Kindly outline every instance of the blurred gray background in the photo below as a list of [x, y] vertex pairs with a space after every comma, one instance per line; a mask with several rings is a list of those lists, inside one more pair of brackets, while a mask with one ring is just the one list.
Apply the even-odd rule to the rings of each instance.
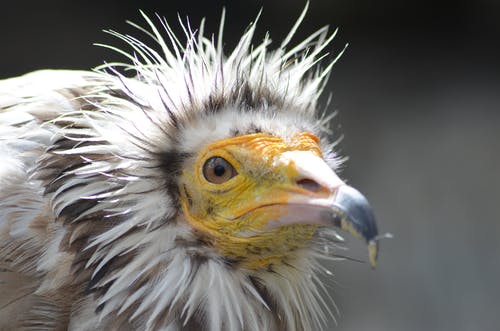
[[[382, 241], [379, 267], [373, 272], [367, 264], [346, 261], [334, 265], [335, 281], [329, 285], [340, 311], [331, 329], [347, 331], [378, 330], [500, 330], [500, 191], [500, 1], [490, 0], [462, 1], [429, 1], [311, 0], [309, 13], [296, 41], [324, 25], [340, 28], [339, 36], [328, 50], [334, 55], [347, 43], [351, 44], [345, 54], [335, 66], [327, 90], [334, 94], [330, 109], [340, 111], [333, 126], [346, 137], [341, 145], [342, 153], [351, 157], [342, 175], [369, 197], [378, 215], [380, 231], [394, 233], [395, 239]], [[0, 79], [42, 68], [86, 69], [121, 58], [107, 50], [91, 45], [95, 42], [116, 44], [115, 40], [100, 31], [109, 28], [124, 32], [136, 32], [124, 23], [126, 19], [141, 22], [138, 9], [163, 15], [175, 26], [177, 15], [189, 15], [194, 25], [203, 17], [208, 17], [208, 31], [215, 31], [223, 5], [227, 8], [226, 41], [229, 50], [261, 7], [265, 8], [257, 32], [260, 39], [268, 29], [276, 42], [285, 36], [306, 3], [302, 0], [241, 2], [219, 1], [45, 1], [2, 2], [0, 9]], [[366, 260], [365, 246], [350, 240], [348, 255]]]

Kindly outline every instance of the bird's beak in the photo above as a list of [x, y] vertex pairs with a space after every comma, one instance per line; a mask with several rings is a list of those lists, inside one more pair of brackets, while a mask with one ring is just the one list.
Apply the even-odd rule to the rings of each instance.
[[294, 169], [294, 183], [291, 189], [286, 193], [287, 199], [287, 204], [275, 204], [268, 207], [274, 210], [279, 209], [278, 216], [268, 223], [268, 229], [291, 224], [313, 224], [321, 226], [334, 227], [344, 230], [356, 237], [364, 239], [368, 245], [370, 265], [375, 268], [377, 259], [378, 247], [378, 232], [374, 214], [370, 205], [365, 197], [357, 190], [345, 184], [325, 162], [322, 158], [310, 152], [300, 151], [284, 152], [280, 160], [285, 167]]
[[355, 236], [359, 236], [365, 239], [368, 245], [369, 256], [369, 260], [372, 267], [376, 266], [378, 251], [378, 242], [377, 240], [378, 232], [374, 214], [370, 205], [366, 198], [357, 190], [352, 187], [347, 185], [343, 185], [337, 189], [331, 207], [332, 212], [327, 213], [324, 217], [330, 218], [328, 222], [332, 225], [347, 231]]

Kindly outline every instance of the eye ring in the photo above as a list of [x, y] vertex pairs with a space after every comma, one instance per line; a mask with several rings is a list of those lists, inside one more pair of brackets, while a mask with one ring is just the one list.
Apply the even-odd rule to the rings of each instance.
[[221, 184], [229, 180], [238, 174], [232, 165], [228, 161], [221, 157], [217, 156], [210, 158], [206, 160], [203, 166], [203, 175], [208, 182], [216, 184]]

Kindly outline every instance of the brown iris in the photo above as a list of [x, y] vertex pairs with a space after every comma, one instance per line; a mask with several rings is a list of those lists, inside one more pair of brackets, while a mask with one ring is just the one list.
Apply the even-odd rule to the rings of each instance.
[[232, 165], [222, 157], [211, 157], [204, 163], [203, 168], [203, 174], [206, 180], [212, 183], [216, 184], [220, 184], [225, 182], [237, 175], [236, 171]]

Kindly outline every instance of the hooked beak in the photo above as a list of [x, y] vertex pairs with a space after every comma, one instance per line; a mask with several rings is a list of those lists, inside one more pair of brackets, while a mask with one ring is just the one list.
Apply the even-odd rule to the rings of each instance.
[[298, 224], [312, 224], [329, 227], [335, 227], [348, 232], [355, 237], [364, 239], [368, 246], [369, 260], [372, 267], [376, 266], [378, 251], [378, 232], [375, 217], [371, 207], [366, 198], [358, 191], [352, 187], [345, 184], [325, 162], [323, 159], [309, 152], [301, 151], [291, 151], [283, 153], [281, 160], [286, 166], [295, 168], [296, 176], [293, 192], [287, 193], [288, 198], [286, 204], [277, 204], [269, 205], [263, 208], [279, 209], [279, 216], [268, 223], [267, 229], [274, 228], [285, 225]]
[[342, 229], [357, 237], [361, 237], [366, 240], [368, 246], [369, 260], [372, 267], [376, 266], [378, 251], [378, 232], [374, 214], [370, 205], [366, 198], [357, 190], [352, 187], [344, 184], [337, 189], [332, 205], [332, 212], [328, 213], [324, 217], [330, 217], [330, 223], [334, 226]]

